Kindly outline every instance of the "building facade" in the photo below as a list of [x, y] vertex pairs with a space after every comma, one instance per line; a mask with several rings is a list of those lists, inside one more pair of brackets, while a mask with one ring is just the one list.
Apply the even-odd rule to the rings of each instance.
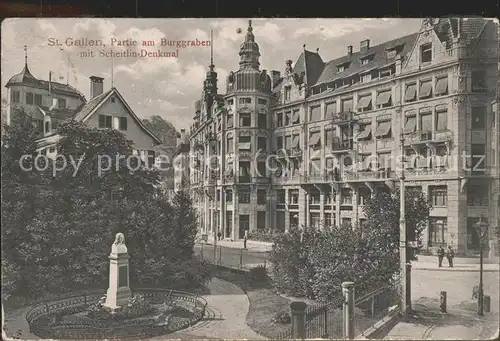
[[376, 191], [390, 191], [399, 187], [399, 178], [404, 165], [407, 186], [418, 186], [426, 193], [433, 207], [423, 238], [424, 249], [431, 251], [441, 245], [452, 245], [460, 255], [474, 253], [480, 245], [474, 224], [482, 217], [491, 224], [489, 239], [496, 239], [493, 232], [498, 220], [499, 172], [499, 121], [497, 105], [498, 57], [498, 26], [492, 21], [479, 18], [463, 19], [429, 19], [423, 20], [421, 29], [414, 34], [373, 46], [365, 39], [357, 51], [349, 45], [344, 56], [325, 62], [319, 54], [305, 49], [295, 63], [286, 61], [284, 73], [260, 71], [258, 59], [260, 52], [250, 24], [245, 40], [240, 49], [240, 69], [228, 76], [225, 95], [217, 94], [217, 77], [211, 65], [191, 131], [192, 174], [191, 182], [200, 216], [200, 230], [205, 233], [221, 232], [225, 238], [238, 239], [243, 237], [244, 231], [253, 229], [286, 231], [295, 228], [320, 228], [326, 225], [352, 224], [362, 228], [365, 221], [362, 203]]
[[189, 139], [184, 129], [181, 129], [180, 134], [178, 138], [177, 146], [176, 150], [173, 155], [173, 162], [172, 160], [174, 179], [174, 187], [173, 185], [174, 192], [178, 192], [182, 189], [189, 189], [190, 169], [190, 148]]

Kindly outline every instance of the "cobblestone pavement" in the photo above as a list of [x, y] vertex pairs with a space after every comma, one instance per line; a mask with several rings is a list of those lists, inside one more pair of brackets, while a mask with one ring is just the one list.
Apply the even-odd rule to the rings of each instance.
[[246, 323], [246, 317], [249, 307], [248, 297], [239, 287], [235, 285], [217, 278], [213, 278], [208, 287], [210, 294], [202, 296], [207, 300], [208, 306], [208, 312], [206, 317], [199, 323], [194, 326], [175, 333], [156, 338], [154, 340], [165, 339], [248, 339], [255, 340], [264, 338], [253, 331]]

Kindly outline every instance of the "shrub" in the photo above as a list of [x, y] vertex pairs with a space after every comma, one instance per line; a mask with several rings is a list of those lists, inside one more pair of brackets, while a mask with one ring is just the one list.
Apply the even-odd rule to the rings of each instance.
[[268, 280], [267, 269], [263, 266], [260, 265], [251, 269], [250, 270], [250, 280], [253, 282], [258, 283], [262, 283], [267, 281]]
[[290, 324], [291, 322], [291, 317], [290, 313], [286, 312], [280, 312], [276, 314], [275, 315], [272, 319], [272, 322], [276, 324]]
[[274, 239], [279, 235], [279, 231], [269, 230], [255, 230], [253, 231], [249, 231], [248, 235], [248, 239], [250, 240], [268, 242], [274, 242]]

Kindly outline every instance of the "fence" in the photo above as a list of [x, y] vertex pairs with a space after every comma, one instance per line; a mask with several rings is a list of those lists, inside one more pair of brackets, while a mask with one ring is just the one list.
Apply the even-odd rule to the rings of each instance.
[[326, 338], [331, 339], [342, 338], [343, 308], [344, 298], [340, 297], [327, 303], [321, 304], [308, 305], [305, 314], [306, 316], [305, 335], [307, 339], [320, 338]]
[[263, 252], [253, 251], [242, 248], [234, 248], [200, 243], [195, 245], [195, 254], [202, 258], [206, 261], [213, 264], [235, 269], [250, 269], [259, 266], [268, 267], [267, 254]]

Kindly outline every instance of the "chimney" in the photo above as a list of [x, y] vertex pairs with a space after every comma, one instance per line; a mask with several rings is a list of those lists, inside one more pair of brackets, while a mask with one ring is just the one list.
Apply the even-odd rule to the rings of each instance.
[[102, 94], [103, 92], [103, 82], [104, 78], [99, 77], [95, 76], [91, 76], [90, 79], [90, 98], [93, 98]]
[[370, 41], [371, 40], [367, 39], [360, 42], [360, 52], [362, 52], [363, 53], [368, 51], [370, 47]]
[[273, 70], [271, 72], [271, 84], [272, 84], [271, 88], [274, 89], [278, 83], [281, 77], [281, 75], [279, 71]]
[[181, 129], [180, 134], [180, 139], [181, 143], [186, 143], [186, 133], [185, 129]]
[[353, 47], [354, 46], [350, 45], [347, 47], [348, 51], [348, 56], [351, 56], [353, 53]]

